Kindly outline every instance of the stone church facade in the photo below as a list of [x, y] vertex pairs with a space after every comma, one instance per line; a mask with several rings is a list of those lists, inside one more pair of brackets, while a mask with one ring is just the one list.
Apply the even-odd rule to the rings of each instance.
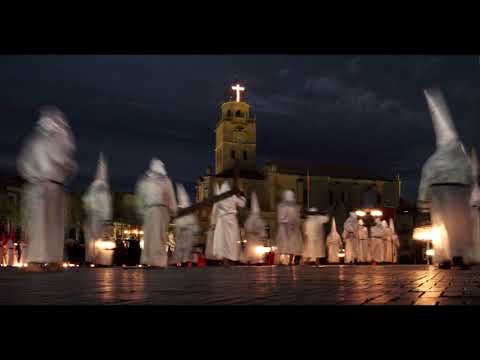
[[[215, 184], [220, 184], [224, 181], [228, 181], [232, 184], [237, 165], [239, 187], [246, 193], [248, 200], [253, 190], [257, 193], [263, 217], [268, 224], [270, 238], [274, 238], [276, 231], [276, 208], [284, 190], [291, 189], [296, 193], [298, 203], [305, 208], [314, 206], [335, 217], [339, 231], [343, 230], [343, 224], [349, 212], [360, 208], [363, 193], [372, 187], [376, 189], [378, 196], [378, 202], [386, 218], [394, 216], [400, 197], [400, 178], [390, 179], [368, 174], [365, 170], [336, 165], [331, 166], [307, 163], [301, 161], [288, 163], [280, 161], [267, 163], [259, 168], [256, 162], [256, 118], [252, 114], [250, 105], [243, 101], [228, 101], [221, 105], [220, 117], [216, 123], [215, 136], [215, 165], [213, 170], [210, 166], [204, 175], [198, 179], [196, 187], [196, 201], [200, 202], [212, 196]], [[201, 209], [199, 216], [202, 227], [206, 230], [209, 225], [210, 208]], [[248, 209], [240, 213], [240, 222], [247, 216]]]

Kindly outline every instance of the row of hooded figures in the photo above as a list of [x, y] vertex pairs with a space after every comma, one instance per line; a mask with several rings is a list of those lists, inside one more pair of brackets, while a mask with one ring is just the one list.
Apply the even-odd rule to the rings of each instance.
[[[25, 229], [28, 245], [24, 260], [29, 264], [41, 266], [48, 264], [62, 264], [64, 256], [65, 198], [64, 185], [76, 172], [76, 164], [73, 158], [75, 147], [73, 135], [64, 114], [55, 107], [42, 110], [36, 129], [24, 145], [18, 159], [18, 171], [27, 181], [24, 191]], [[196, 216], [192, 213], [175, 217], [175, 250], [172, 258], [168, 260], [168, 228], [172, 216], [176, 216], [179, 209], [190, 207], [190, 200], [183, 186], [178, 183], [176, 193], [162, 161], [153, 159], [148, 170], [139, 180], [136, 186], [137, 209], [143, 221], [144, 242], [140, 261], [143, 266], [165, 268], [170, 261], [177, 264], [192, 261], [192, 249], [200, 230]], [[234, 194], [214, 204], [206, 244], [206, 258], [215, 260], [258, 262], [258, 248], [264, 245], [266, 238], [266, 224], [262, 218], [256, 194], [252, 193], [250, 214], [243, 227], [247, 244], [242, 252], [242, 238], [237, 215], [238, 208], [246, 206], [246, 199], [241, 195]], [[290, 256], [290, 264], [296, 256], [315, 261], [325, 257], [325, 243], [323, 225], [330, 220], [312, 209], [304, 225], [304, 237], [300, 228], [300, 206], [296, 203], [294, 191], [286, 190], [278, 207], [278, 230], [276, 236], [277, 254]], [[83, 200], [87, 216], [85, 223], [86, 245], [86, 262], [101, 263], [103, 255], [97, 244], [103, 240], [112, 220], [112, 200], [107, 175], [106, 161], [101, 154], [95, 179], [86, 191]], [[379, 222], [372, 230], [372, 237], [365, 236], [365, 228], [359, 224], [353, 212], [344, 224], [345, 262], [395, 261], [398, 244], [393, 228]], [[329, 262], [336, 263], [343, 243], [332, 218], [332, 230], [326, 240]], [[215, 193], [222, 194], [230, 191], [230, 185], [226, 180]]]
[[[330, 217], [322, 214], [315, 208], [309, 208], [302, 230], [301, 221], [301, 210], [295, 199], [295, 193], [291, 190], [284, 190], [282, 201], [278, 204], [277, 213], [277, 232], [275, 238], [278, 256], [275, 263], [292, 265], [296, 263], [296, 259], [301, 259], [304, 264], [322, 262], [324, 258], [330, 263], [339, 263], [343, 254], [345, 263], [396, 263], [398, 257], [399, 239], [395, 232], [392, 219], [389, 226], [386, 221], [377, 221], [369, 237], [367, 228], [363, 225], [362, 220], [357, 220], [356, 214], [352, 212], [344, 225], [343, 237], [339, 234], [336, 227], [335, 218], [331, 218], [331, 231], [325, 239], [324, 225], [330, 221]], [[243, 253], [237, 244], [242, 241], [236, 215], [236, 208], [245, 206], [245, 198], [236, 195], [221, 201], [214, 205], [210, 221], [211, 226], [207, 236], [206, 253], [206, 258], [210, 260], [221, 260], [238, 261], [246, 263], [255, 263], [262, 262], [262, 252], [256, 249], [263, 247], [266, 241], [266, 224], [262, 218], [256, 194], [252, 191], [251, 198], [251, 209], [243, 229], [246, 245]], [[217, 189], [216, 195], [221, 194], [229, 190], [228, 182], [224, 182], [221, 189]]]

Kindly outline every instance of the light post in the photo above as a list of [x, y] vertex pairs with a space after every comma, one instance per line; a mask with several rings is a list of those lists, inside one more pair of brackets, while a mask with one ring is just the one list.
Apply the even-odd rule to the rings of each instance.
[[415, 227], [413, 233], [412, 238], [417, 241], [421, 241], [426, 243], [426, 250], [425, 252], [428, 266], [431, 263], [430, 258], [434, 256], [434, 250], [432, 247], [433, 234], [433, 230], [431, 225], [423, 225], [421, 226]]

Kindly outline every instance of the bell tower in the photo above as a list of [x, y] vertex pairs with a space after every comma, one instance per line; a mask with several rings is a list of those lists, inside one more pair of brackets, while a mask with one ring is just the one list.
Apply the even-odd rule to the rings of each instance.
[[218, 175], [225, 171], [233, 169], [237, 160], [239, 165], [239, 170], [255, 170], [256, 166], [256, 121], [250, 110], [250, 105], [241, 100], [241, 92], [246, 89], [238, 84], [230, 88], [236, 92], [235, 100], [226, 102], [221, 105], [221, 109], [220, 118], [217, 123], [215, 131], [216, 135], [215, 154], [215, 173]]

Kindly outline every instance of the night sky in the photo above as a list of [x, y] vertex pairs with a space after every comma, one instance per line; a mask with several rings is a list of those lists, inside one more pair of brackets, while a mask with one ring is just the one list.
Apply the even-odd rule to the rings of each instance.
[[132, 191], [140, 174], [146, 170], [152, 157], [156, 156], [163, 160], [173, 180], [183, 182], [193, 194], [195, 180], [205, 172], [207, 165], [214, 163], [214, 127], [218, 117], [220, 104], [225, 100], [228, 87], [237, 80], [247, 88], [246, 97], [257, 118], [257, 161], [259, 166], [270, 159], [305, 159], [327, 164], [337, 163], [366, 166], [389, 176], [399, 173], [403, 181], [401, 194], [409, 200], [415, 200], [421, 167], [426, 158], [434, 151], [434, 136], [429, 113], [422, 91], [424, 87], [437, 86], [443, 90], [461, 138], [467, 149], [480, 146], [480, 64], [478, 56], [301, 56], [297, 55], [199, 56], [189, 55], [33, 56], [0, 55], [0, 116], [3, 122], [0, 137], [0, 170], [15, 172], [15, 159], [22, 141], [31, 131], [38, 117], [38, 109], [43, 105], [56, 105], [66, 113], [75, 134], [79, 172], [71, 187], [81, 190], [93, 179], [99, 152], [103, 150], [109, 163], [110, 179], [114, 190]]

